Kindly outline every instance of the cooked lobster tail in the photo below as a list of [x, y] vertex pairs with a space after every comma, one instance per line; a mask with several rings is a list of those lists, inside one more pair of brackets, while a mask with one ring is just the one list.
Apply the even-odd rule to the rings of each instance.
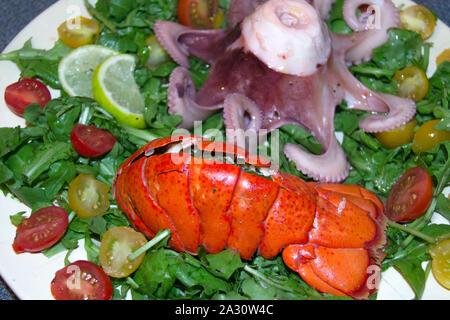
[[[384, 258], [386, 223], [383, 204], [373, 193], [359, 186], [331, 184], [307, 183], [297, 177], [274, 170], [268, 178], [245, 169], [252, 168], [258, 172], [271, 166], [260, 158], [249, 156], [244, 150], [222, 143], [207, 141], [195, 136], [178, 136], [154, 140], [138, 151], [119, 168], [113, 188], [119, 208], [126, 213], [134, 227], [151, 239], [161, 229], [169, 229], [173, 232], [169, 244], [176, 250], [196, 254], [200, 245], [210, 253], [218, 253], [228, 247], [236, 250], [243, 259], [250, 260], [256, 252], [268, 259], [276, 257], [283, 249], [283, 258], [287, 266], [298, 273], [309, 284], [322, 292], [362, 299], [366, 299], [376, 291], [379, 278], [379, 265]], [[227, 163], [230, 158], [243, 159], [243, 166]], [[211, 158], [222, 152], [225, 156], [222, 161]], [[192, 150], [208, 153], [209, 157], [197, 153]]]

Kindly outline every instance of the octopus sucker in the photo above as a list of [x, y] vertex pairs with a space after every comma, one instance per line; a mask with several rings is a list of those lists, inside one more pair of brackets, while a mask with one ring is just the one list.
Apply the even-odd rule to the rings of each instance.
[[[183, 116], [182, 128], [191, 129], [196, 121], [202, 121], [218, 110], [224, 109], [224, 121], [227, 129], [262, 130], [270, 132], [287, 124], [297, 125], [311, 132], [323, 147], [321, 155], [310, 154], [299, 146], [287, 144], [284, 151], [288, 158], [296, 163], [297, 169], [312, 178], [324, 182], [341, 182], [349, 175], [349, 166], [344, 152], [335, 137], [334, 118], [336, 106], [346, 99], [348, 108], [373, 113], [358, 124], [362, 130], [373, 133], [391, 130], [404, 124], [414, 117], [416, 110], [414, 101], [370, 90], [352, 75], [347, 66], [370, 60], [374, 49], [388, 40], [388, 29], [399, 26], [398, 11], [391, 0], [345, 0], [343, 10], [345, 20], [355, 32], [345, 35], [338, 35], [329, 30], [325, 21], [335, 0], [231, 0], [228, 18], [228, 30], [203, 30], [191, 29], [173, 22], [159, 21], [155, 24], [155, 32], [162, 45], [180, 66], [174, 70], [169, 83], [169, 113]], [[210, 72], [201, 88], [196, 91], [189, 73], [189, 55], [212, 64]], [[368, 7], [367, 11], [357, 17], [356, 10], [362, 6]]]

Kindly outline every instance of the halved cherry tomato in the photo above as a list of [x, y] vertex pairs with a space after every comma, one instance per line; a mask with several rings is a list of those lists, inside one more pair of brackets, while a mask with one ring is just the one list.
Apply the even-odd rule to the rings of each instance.
[[410, 98], [416, 101], [420, 101], [425, 97], [428, 92], [429, 86], [429, 82], [427, 77], [424, 71], [419, 68], [415, 66], [409, 66], [402, 70], [397, 71], [393, 78], [395, 80], [398, 82], [399, 94], [401, 97]]
[[427, 171], [420, 167], [415, 167], [410, 169], [401, 176], [399, 180], [395, 183], [390, 192], [386, 204], [386, 216], [393, 221], [403, 223], [412, 221], [423, 215], [427, 210], [432, 202], [433, 194], [433, 183], [431, 178]]
[[100, 31], [100, 27], [99, 23], [94, 20], [80, 16], [63, 22], [58, 28], [58, 33], [60, 38], [63, 43], [72, 48], [77, 48], [84, 45], [95, 43], [99, 35]]
[[444, 62], [446, 61], [450, 62], [450, 49], [446, 49], [438, 56], [436, 60], [436, 64], [439, 65]]
[[5, 101], [10, 110], [15, 114], [22, 117], [26, 107], [33, 103], [38, 103], [43, 108], [51, 99], [51, 95], [48, 89], [41, 81], [34, 79], [27, 78], [23, 78], [22, 80], [11, 85], [6, 88], [5, 93]]
[[436, 247], [432, 248], [429, 252], [432, 258], [432, 271], [435, 278], [442, 286], [449, 290], [450, 290], [450, 238], [439, 243]]
[[376, 132], [375, 136], [379, 142], [383, 144], [387, 148], [395, 148], [409, 143], [413, 140], [414, 136], [414, 130], [417, 125], [417, 121], [415, 118], [408, 123], [393, 130], [377, 133]]
[[110, 229], [103, 237], [100, 248], [100, 262], [103, 269], [109, 276], [116, 278], [122, 278], [127, 277], [135, 271], [141, 264], [145, 256], [145, 253], [138, 257], [139, 258], [129, 261], [128, 256], [147, 243], [145, 236], [131, 228], [127, 227], [115, 227], [117, 228]]
[[110, 205], [109, 197], [108, 195], [110, 188], [109, 186], [97, 180], [91, 175], [81, 174], [70, 183], [68, 195], [69, 204], [72, 210], [76, 210], [77, 214], [80, 218], [87, 218], [104, 214], [109, 209]]
[[68, 223], [68, 213], [62, 208], [53, 206], [44, 208], [37, 211], [28, 218], [23, 219], [16, 231], [16, 236], [13, 244], [13, 248], [16, 253], [22, 253], [26, 252], [31, 253], [37, 253], [51, 247], [61, 239], [67, 229]]
[[51, 283], [51, 290], [53, 297], [57, 300], [109, 300], [112, 298], [113, 290], [111, 280], [99, 266], [88, 261], [77, 261], [56, 272], [55, 277]]
[[178, 18], [181, 24], [194, 28], [205, 29], [211, 29], [213, 26], [213, 21], [218, 9], [218, 0], [180, 0], [178, 6]]
[[116, 142], [116, 138], [107, 130], [100, 129], [94, 126], [88, 126], [80, 124], [76, 124], [73, 128], [71, 132], [71, 141], [74, 148], [78, 153], [84, 157], [92, 158], [97, 157], [103, 155], [111, 150], [114, 146]]
[[406, 29], [419, 33], [425, 40], [431, 37], [434, 31], [436, 24], [436, 16], [430, 10], [423, 6], [419, 5], [414, 5], [400, 11], [400, 27]]
[[416, 154], [427, 151], [431, 149], [436, 145], [441, 142], [445, 141], [450, 140], [450, 132], [446, 130], [438, 130], [434, 128], [441, 120], [437, 119], [435, 120], [431, 120], [424, 123], [418, 130], [415, 134], [413, 141], [412, 148], [413, 152]]
[[149, 57], [147, 61], [147, 65], [151, 70], [155, 70], [157, 68], [162, 64], [171, 60], [170, 56], [169, 55], [165, 50], [160, 43], [158, 39], [155, 35], [153, 35], [146, 39], [146, 43], [149, 48], [149, 53], [150, 51]]

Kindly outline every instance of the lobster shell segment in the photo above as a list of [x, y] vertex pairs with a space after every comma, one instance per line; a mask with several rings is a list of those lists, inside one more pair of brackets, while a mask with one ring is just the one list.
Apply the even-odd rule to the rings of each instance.
[[[331, 184], [307, 183], [297, 177], [273, 169], [267, 159], [249, 155], [245, 150], [223, 143], [207, 141], [195, 136], [177, 136], [154, 140], [139, 150], [119, 168], [113, 186], [113, 191], [119, 207], [129, 218], [133, 226], [151, 239], [161, 229], [170, 229], [172, 233], [169, 243], [175, 250], [196, 254], [200, 245], [209, 253], [218, 253], [228, 247], [236, 250], [243, 259], [251, 260], [255, 252], [268, 259], [276, 257], [283, 249], [283, 258], [287, 266], [298, 273], [308, 283], [320, 291], [336, 295], [365, 299], [376, 291], [376, 286], [370, 284], [373, 267], [378, 267], [384, 257], [386, 221], [383, 204], [375, 194], [359, 186]], [[270, 167], [271, 177], [261, 177], [261, 171]], [[237, 159], [242, 161], [240, 166], [233, 164]]]

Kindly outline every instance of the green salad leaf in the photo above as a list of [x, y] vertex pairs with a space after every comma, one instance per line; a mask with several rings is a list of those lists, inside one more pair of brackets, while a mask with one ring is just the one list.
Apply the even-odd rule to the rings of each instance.
[[61, 87], [58, 76], [58, 65], [61, 59], [69, 53], [72, 49], [68, 47], [63, 43], [60, 40], [56, 41], [54, 46], [51, 50], [33, 49], [31, 39], [24, 43], [24, 45], [21, 49], [0, 55], [0, 61], [5, 60], [14, 62], [19, 68], [21, 72], [21, 77], [34, 78], [39, 78], [46, 84], [55, 89], [61, 89]]

